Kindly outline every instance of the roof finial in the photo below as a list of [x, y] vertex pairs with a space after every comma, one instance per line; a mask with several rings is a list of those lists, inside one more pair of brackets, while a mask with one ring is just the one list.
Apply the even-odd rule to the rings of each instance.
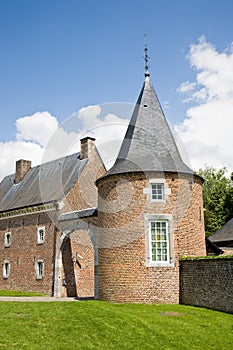
[[144, 50], [145, 52], [145, 58], [144, 56], [145, 62], [145, 77], [150, 77], [149, 69], [149, 65], [148, 64], [150, 56], [149, 58], [148, 54], [147, 41], [146, 42], [147, 37], [145, 33], [144, 35], [145, 41], [145, 46]]

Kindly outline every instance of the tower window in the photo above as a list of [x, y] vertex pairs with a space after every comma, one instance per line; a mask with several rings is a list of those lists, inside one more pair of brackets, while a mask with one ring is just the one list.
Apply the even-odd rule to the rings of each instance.
[[149, 179], [148, 187], [146, 187], [143, 189], [143, 193], [147, 195], [148, 201], [153, 202], [166, 202], [171, 193], [171, 188], [169, 188], [168, 184], [165, 179], [166, 178], [151, 178], [153, 179]]
[[151, 200], [154, 201], [164, 201], [164, 184], [162, 183], [152, 183], [151, 186]]
[[166, 221], [157, 221], [151, 220], [150, 223], [150, 229], [149, 227], [150, 233], [150, 259], [152, 262], [157, 261], [168, 262], [168, 257], [169, 253], [168, 246], [169, 242], [168, 241], [168, 222]]
[[173, 266], [173, 249], [172, 220], [172, 216], [165, 214], [156, 215], [150, 214], [145, 215], [146, 223], [146, 243], [147, 265], [148, 267], [159, 266]]

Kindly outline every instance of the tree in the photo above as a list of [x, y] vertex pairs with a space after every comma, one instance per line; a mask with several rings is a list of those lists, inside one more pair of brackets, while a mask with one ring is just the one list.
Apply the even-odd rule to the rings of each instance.
[[217, 170], [213, 167], [207, 166], [204, 170], [202, 169], [198, 170], [198, 175], [204, 179], [203, 190], [204, 210], [205, 208], [204, 214], [205, 224], [206, 236], [212, 235], [228, 221], [233, 217], [233, 172], [230, 177], [226, 177], [227, 170], [225, 167]]

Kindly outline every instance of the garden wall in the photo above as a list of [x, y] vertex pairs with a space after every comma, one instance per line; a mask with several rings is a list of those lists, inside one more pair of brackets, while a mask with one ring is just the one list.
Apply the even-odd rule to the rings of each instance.
[[222, 258], [220, 259], [211, 259], [189, 260], [182, 260], [180, 263], [180, 303], [183, 304], [209, 308], [230, 313], [233, 313], [233, 258]]

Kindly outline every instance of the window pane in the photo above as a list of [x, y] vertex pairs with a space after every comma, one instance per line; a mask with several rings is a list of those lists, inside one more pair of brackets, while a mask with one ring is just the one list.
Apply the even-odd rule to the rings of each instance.
[[151, 230], [150, 235], [151, 256], [152, 261], [161, 261], [159, 262], [166, 261], [167, 263], [168, 257], [168, 252], [167, 231], [167, 222], [165, 221], [151, 221], [150, 230]]
[[45, 237], [45, 227], [38, 227], [37, 231], [37, 235], [38, 243], [40, 244], [44, 243]]
[[12, 240], [11, 232], [7, 232], [6, 234], [5, 232], [5, 241], [4, 242], [5, 246], [9, 246], [11, 244]]
[[37, 279], [42, 279], [43, 277], [43, 270], [44, 268], [43, 263], [42, 261], [38, 261], [37, 264], [36, 271], [36, 275]]
[[4, 262], [3, 267], [3, 276], [4, 278], [8, 278], [10, 273], [10, 263], [8, 262]]
[[163, 196], [164, 190], [164, 185], [162, 184], [152, 184], [151, 187], [151, 194], [152, 200], [163, 200], [164, 194]]

